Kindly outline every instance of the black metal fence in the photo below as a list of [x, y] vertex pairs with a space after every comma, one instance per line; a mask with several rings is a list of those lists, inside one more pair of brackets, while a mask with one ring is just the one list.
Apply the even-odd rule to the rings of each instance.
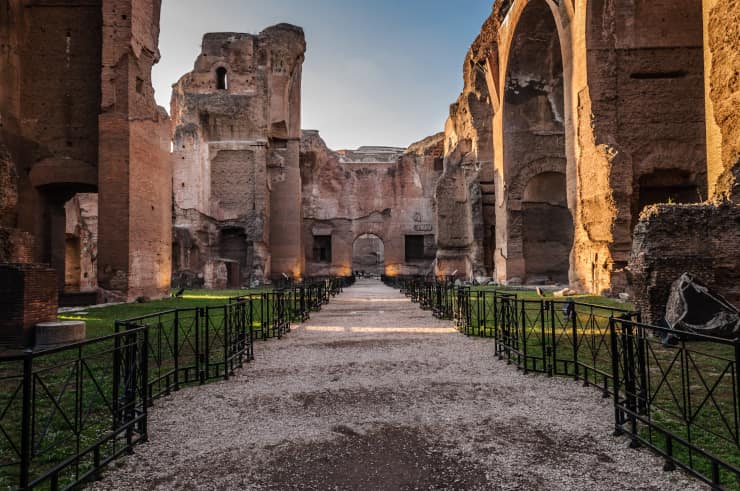
[[693, 473], [717, 489], [740, 488], [740, 363], [740, 340], [731, 341], [694, 334], [677, 337], [670, 348], [666, 348], [661, 340], [668, 334], [675, 335], [670, 330], [624, 319], [612, 318], [610, 328], [613, 357], [615, 434], [629, 434], [633, 448], [644, 445], [664, 456], [666, 471], [679, 466]]
[[100, 469], [147, 438], [146, 416], [149, 403], [147, 389], [148, 329], [138, 328], [60, 348], [36, 353], [30, 351], [2, 359], [0, 381], [0, 485], [10, 488], [30, 489], [38, 487], [56, 489], [96, 478]]
[[666, 343], [667, 335], [675, 332], [659, 327], [642, 324], [639, 312], [564, 299], [523, 299], [516, 293], [474, 288], [417, 277], [384, 278], [385, 283], [399, 289], [423, 308], [430, 309], [439, 317], [453, 320], [465, 335], [493, 338], [495, 355], [524, 371], [571, 377], [584, 383], [598, 387], [603, 397], [613, 397], [616, 433], [629, 433], [633, 446], [646, 445], [666, 458], [666, 470], [681, 466], [717, 489], [740, 489], [740, 340], [729, 341], [697, 335], [685, 336], [672, 343]]
[[254, 359], [254, 339], [279, 338], [290, 330], [291, 322], [304, 320], [355, 279], [351, 277], [323, 279], [268, 292], [232, 298], [226, 306], [177, 309], [116, 322], [114, 334], [54, 349], [0, 357], [0, 487], [11, 489], [66, 489], [96, 479], [103, 468], [122, 454], [130, 453], [135, 445], [147, 440], [147, 410], [156, 399], [188, 385], [204, 384], [211, 380], [228, 379], [238, 367]]

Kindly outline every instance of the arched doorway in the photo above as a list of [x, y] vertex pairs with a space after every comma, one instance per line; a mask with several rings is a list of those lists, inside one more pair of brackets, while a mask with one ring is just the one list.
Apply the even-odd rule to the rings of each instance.
[[567, 204], [565, 125], [564, 76], [560, 40], [554, 16], [545, 0], [532, 0], [525, 7], [515, 29], [508, 58], [503, 101], [503, 154], [506, 185], [509, 189], [507, 209], [508, 267], [507, 278], [519, 277], [527, 283], [568, 282], [574, 231], [573, 220]]
[[384, 244], [382, 239], [376, 235], [372, 234], [362, 234], [356, 238], [353, 243], [352, 262], [352, 269], [356, 272], [363, 272], [367, 274], [379, 275], [383, 274], [385, 265]]
[[573, 245], [573, 219], [567, 206], [566, 175], [560, 172], [543, 172], [532, 178], [527, 184], [523, 194], [522, 207], [523, 250], [525, 265], [525, 281], [531, 283], [546, 283], [550, 282], [567, 283], [568, 279], [570, 251]]

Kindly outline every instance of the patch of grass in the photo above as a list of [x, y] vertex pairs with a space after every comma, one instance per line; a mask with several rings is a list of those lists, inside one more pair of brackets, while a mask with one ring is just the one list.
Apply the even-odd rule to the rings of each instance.
[[[33, 420], [31, 479], [38, 477], [82, 449], [92, 444], [112, 429], [120, 427], [114, 420], [114, 371], [117, 356], [125, 356], [122, 349], [116, 352], [113, 339], [105, 337], [115, 333], [115, 321], [155, 315], [145, 321], [149, 328], [148, 381], [151, 398], [168, 391], [174, 371], [173, 349], [177, 346], [180, 369], [187, 368], [180, 378], [182, 386], [201, 382], [203, 372], [206, 379], [219, 377], [228, 368], [224, 361], [226, 321], [221, 307], [227, 304], [230, 297], [262, 294], [267, 289], [253, 290], [188, 290], [181, 299], [169, 298], [143, 303], [134, 303], [87, 309], [60, 315], [61, 320], [86, 320], [88, 342], [82, 346], [34, 356], [32, 366]], [[23, 361], [5, 361], [0, 364], [0, 424], [4, 431], [0, 436], [0, 488], [17, 486], [21, 430]], [[252, 328], [262, 329], [267, 302], [255, 299], [251, 304], [254, 309]], [[59, 477], [61, 485], [71, 484], [77, 478], [74, 468], [67, 468]], [[179, 309], [179, 342], [174, 342], [174, 309]], [[209, 317], [196, 316], [195, 308], [215, 308]], [[104, 447], [103, 452], [120, 449], [121, 442], [113, 440]], [[81, 474], [93, 467], [92, 456], [80, 464]], [[204, 344], [203, 337], [196, 344], [196, 329], [203, 335], [208, 332], [210, 344]], [[229, 324], [230, 340], [237, 326]], [[196, 345], [201, 357], [196, 357]]]
[[238, 290], [187, 290], [181, 299], [169, 298], [143, 303], [132, 303], [103, 307], [95, 307], [87, 308], [82, 311], [60, 314], [59, 318], [63, 320], [81, 320], [86, 321], [87, 333], [87, 338], [92, 339], [113, 333], [115, 321], [129, 319], [174, 309], [183, 309], [201, 307], [215, 307], [227, 304], [229, 298], [245, 295], [262, 293], [269, 290], [264, 289]]

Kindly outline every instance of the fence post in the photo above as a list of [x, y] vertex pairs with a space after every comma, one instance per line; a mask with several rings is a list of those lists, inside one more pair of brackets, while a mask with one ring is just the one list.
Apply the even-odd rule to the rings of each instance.
[[[113, 412], [113, 419], [111, 431], [119, 427], [121, 417], [120, 410], [120, 398], [121, 362], [120, 349], [121, 351], [120, 340], [121, 336], [117, 335], [114, 339], [113, 364], [112, 398]], [[120, 325], [119, 321], [115, 321], [115, 333], [119, 333], [120, 329]]]
[[[735, 400], [740, 402], [740, 337], [734, 339], [735, 369]], [[738, 440], [736, 443], [740, 444], [740, 435], [736, 435]]]
[[625, 373], [625, 385], [629, 415], [631, 435], [630, 448], [635, 448], [639, 447], [639, 442], [637, 438], [637, 423], [636, 414], [637, 410], [636, 393], [635, 355], [633, 341], [635, 334], [633, 324], [629, 324], [623, 330], [622, 334], [626, 348]]
[[621, 424], [621, 412], [619, 408], [620, 377], [619, 370], [619, 359], [618, 340], [616, 332], [616, 327], [614, 318], [612, 313], [609, 319], [609, 326], [611, 342], [611, 355], [613, 379], [613, 396], [614, 418], [614, 436], [621, 436], [623, 432]]
[[[152, 403], [149, 398], [148, 375], [149, 336], [149, 329], [145, 328], [143, 331], [143, 353], [140, 354], [140, 364], [142, 392], [142, 417], [140, 421], [139, 429], [142, 442], [148, 442], [148, 424], [147, 420], [148, 416], [148, 408]], [[135, 398], [136, 390], [134, 390], [134, 401], [132, 401], [132, 408], [135, 408]], [[132, 379], [136, 381], [136, 377], [132, 375]]]
[[499, 321], [498, 317], [499, 315], [498, 296], [496, 291], [492, 291], [492, 296], [493, 320], [492, 332], [494, 340], [494, 352], [498, 354], [499, 332]]
[[577, 314], [575, 306], [571, 309], [568, 309], [568, 314], [570, 318], [572, 332], [573, 352], [574, 374], [574, 380], [578, 381], [580, 378], [579, 355], [578, 357], [579, 349], [578, 331], [577, 320]]
[[[527, 345], [527, 336], [526, 327], [527, 323], [526, 310], [526, 301], [523, 300], [521, 303], [520, 324], [522, 335], [522, 346], [521, 353], [523, 354], [524, 364], [524, 373], [527, 374], [528, 373], [527, 364], [527, 358], [528, 354]], [[518, 366], [521, 366], [521, 355], [517, 355], [520, 359], [518, 361]]]
[[175, 309], [175, 313], [173, 331], [173, 341], [174, 345], [173, 349], [174, 365], [174, 391], [178, 391], [180, 387], [179, 386], [179, 345], [180, 347], [179, 338], [179, 309]]
[[222, 332], [223, 340], [224, 371], [224, 380], [229, 380], [229, 315], [229, 311], [227, 306], [223, 306], [223, 334]]
[[638, 325], [636, 334], [637, 338], [637, 348], [638, 368], [640, 376], [640, 387], [638, 393], [638, 413], [644, 415], [649, 409], [647, 399], [647, 369], [645, 333], [643, 326]]
[[[557, 346], [556, 325], [555, 310], [554, 301], [546, 301], [546, 308], [550, 313], [551, 335], [551, 346], [550, 351], [551, 357], [550, 374], [551, 376], [557, 373]], [[567, 368], [566, 373], [567, 375]]]
[[[551, 368], [550, 351], [547, 344], [545, 322], [545, 307], [544, 300], [540, 299], [539, 303], [540, 317], [540, 334], [541, 342], [540, 340], [542, 354], [543, 368], [543, 372], [550, 376], [552, 376]], [[533, 370], [537, 371], [535, 365]]]
[[31, 429], [33, 405], [32, 402], [33, 380], [33, 354], [31, 349], [27, 349], [24, 355], [23, 364], [22, 412], [21, 431], [21, 454], [20, 477], [20, 489], [27, 489], [29, 482], [30, 467], [32, 452], [32, 438]]
[[254, 297], [250, 295], [249, 300], [249, 311], [248, 315], [249, 339], [249, 356], [248, 358], [251, 362], [254, 358], [254, 308], [253, 310]]

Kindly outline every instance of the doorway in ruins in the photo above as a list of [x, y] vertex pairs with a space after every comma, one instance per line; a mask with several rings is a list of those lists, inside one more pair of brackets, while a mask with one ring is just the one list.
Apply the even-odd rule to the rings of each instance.
[[240, 228], [226, 228], [221, 231], [220, 250], [220, 255], [226, 267], [228, 288], [240, 288], [243, 284], [249, 275], [248, 267], [252, 245], [247, 239], [246, 232]]
[[553, 14], [545, 0], [532, 0], [525, 7], [515, 29], [507, 64], [503, 111], [503, 151], [506, 185], [509, 189], [507, 219], [509, 250], [509, 278], [519, 277], [526, 283], [567, 283], [574, 232], [573, 218], [567, 203], [565, 128], [564, 77], [560, 40]]
[[364, 272], [365, 274], [380, 275], [384, 273], [385, 264], [384, 249], [384, 244], [382, 239], [376, 235], [372, 234], [364, 234], [357, 237], [353, 243], [352, 264], [352, 268], [354, 272]]
[[525, 273], [525, 280], [530, 283], [568, 283], [569, 260], [570, 252], [573, 245], [573, 219], [567, 205], [566, 178], [565, 174], [560, 172], [544, 172], [532, 178], [527, 184], [522, 201], [522, 220]]

